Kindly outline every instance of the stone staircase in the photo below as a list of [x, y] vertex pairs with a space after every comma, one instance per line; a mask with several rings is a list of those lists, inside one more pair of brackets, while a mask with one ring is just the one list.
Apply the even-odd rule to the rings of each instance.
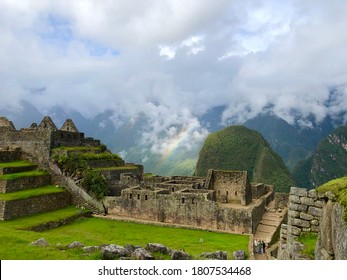
[[286, 215], [286, 209], [280, 211], [275, 209], [274, 201], [271, 201], [268, 206], [269, 210], [263, 215], [262, 219], [259, 224], [255, 234], [254, 235], [254, 239], [260, 240], [264, 240], [264, 242], [268, 243], [272, 242], [275, 235], [280, 230], [280, 226], [282, 223]]
[[8, 220], [35, 214], [60, 209], [71, 205], [71, 198], [69, 193], [62, 189], [51, 185], [51, 177], [49, 173], [42, 170], [38, 170], [38, 165], [22, 160], [18, 151], [8, 150], [1, 150], [0, 155], [0, 220]]

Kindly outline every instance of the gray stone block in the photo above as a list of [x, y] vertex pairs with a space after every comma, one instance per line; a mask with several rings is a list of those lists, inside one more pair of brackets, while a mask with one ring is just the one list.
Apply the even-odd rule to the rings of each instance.
[[290, 195], [289, 198], [289, 202], [292, 203], [301, 203], [300, 198], [299, 196], [295, 195]]
[[321, 217], [323, 212], [324, 211], [320, 208], [315, 207], [311, 206], [308, 209], [308, 213], [312, 215], [317, 217]]
[[307, 205], [292, 203], [289, 204], [289, 208], [290, 210], [299, 211], [304, 211], [306, 212], [308, 207]]
[[304, 220], [310, 221], [314, 219], [314, 216], [310, 215], [311, 214], [303, 213], [304, 212], [300, 213], [300, 218]]
[[319, 221], [315, 219], [313, 220], [312, 221], [311, 219], [310, 224], [314, 226], [319, 226]]
[[310, 190], [308, 193], [308, 197], [315, 198], [317, 198], [318, 197], [317, 192], [316, 190]]
[[323, 202], [320, 200], [316, 200], [314, 204], [315, 207], [322, 208], [323, 206]]
[[288, 216], [294, 218], [298, 218], [300, 216], [300, 212], [299, 211], [289, 210], [288, 212]]
[[301, 233], [301, 229], [297, 227], [293, 226], [291, 226], [290, 230], [293, 235], [299, 236]]
[[314, 200], [313, 198], [305, 197], [301, 197], [300, 199], [301, 203], [309, 206], [313, 206], [314, 204]]
[[309, 228], [310, 226], [310, 225], [309, 221], [304, 220], [300, 219], [293, 219], [292, 224], [292, 225], [297, 226], [303, 228]]
[[304, 197], [305, 197], [309, 194], [308, 193], [307, 189], [294, 187], [291, 187], [290, 192], [290, 194], [299, 196]]

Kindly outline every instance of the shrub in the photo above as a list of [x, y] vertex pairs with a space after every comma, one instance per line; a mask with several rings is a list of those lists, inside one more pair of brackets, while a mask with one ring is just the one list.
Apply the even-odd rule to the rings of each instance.
[[93, 195], [96, 199], [101, 199], [106, 195], [108, 194], [107, 182], [103, 175], [99, 172], [94, 170], [88, 169], [83, 172], [83, 178], [81, 182], [82, 187], [88, 192]]

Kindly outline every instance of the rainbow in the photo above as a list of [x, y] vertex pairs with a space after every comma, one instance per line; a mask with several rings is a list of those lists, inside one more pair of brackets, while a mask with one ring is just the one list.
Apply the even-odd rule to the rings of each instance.
[[183, 140], [187, 139], [188, 136], [192, 129], [192, 126], [188, 126], [190, 125], [183, 127], [182, 129], [176, 136], [171, 139], [170, 138], [170, 142], [159, 161], [157, 165], [158, 166], [162, 165], [164, 162], [168, 161], [171, 156], [172, 156], [174, 152], [177, 148], [182, 142]]

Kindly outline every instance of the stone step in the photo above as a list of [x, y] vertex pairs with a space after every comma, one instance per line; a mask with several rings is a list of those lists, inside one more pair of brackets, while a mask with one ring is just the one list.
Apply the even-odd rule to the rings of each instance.
[[46, 194], [25, 199], [21, 200], [0, 201], [1, 206], [0, 207], [3, 210], [0, 214], [0, 219], [5, 220], [10, 220], [16, 218], [27, 216], [34, 214], [46, 212], [55, 210], [60, 209], [66, 207], [71, 204], [71, 195], [67, 192], [61, 192], [59, 193], [54, 193]]
[[[8, 175], [4, 175], [0, 176], [0, 192], [3, 193], [13, 192], [28, 189], [34, 188], [42, 186], [49, 185], [51, 182], [51, 175], [45, 172], [41, 172], [33, 173], [33, 175], [29, 176], [24, 172], [22, 173], [17, 173], [18, 176], [13, 178], [9, 179]], [[11, 174], [14, 175], [16, 174]]]
[[12, 166], [9, 164], [8, 166], [4, 167], [0, 167], [0, 175], [3, 175], [17, 173], [31, 171], [36, 170], [38, 166], [34, 164], [30, 165], [16, 166]]
[[264, 219], [260, 221], [260, 224], [264, 225], [273, 226], [277, 227], [280, 223], [279, 221], [268, 220], [264, 220]]
[[276, 226], [272, 226], [260, 224], [257, 229], [257, 231], [270, 233], [274, 233], [276, 230]]

